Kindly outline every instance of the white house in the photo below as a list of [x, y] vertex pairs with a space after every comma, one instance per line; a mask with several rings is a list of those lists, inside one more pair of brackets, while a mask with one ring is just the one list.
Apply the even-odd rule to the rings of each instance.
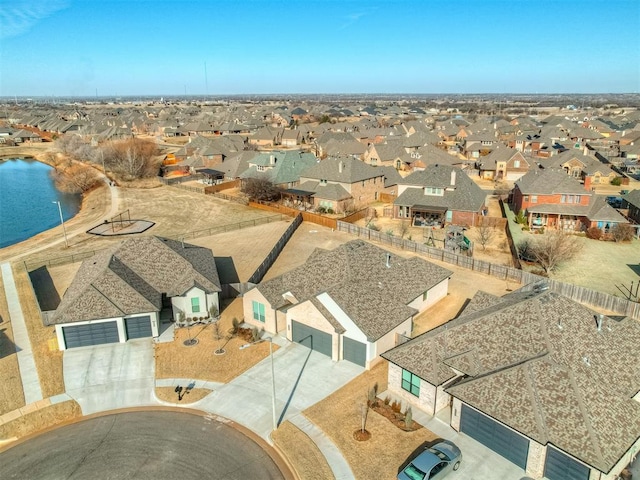
[[331, 251], [316, 249], [305, 263], [289, 272], [262, 283], [245, 294], [243, 300], [245, 322], [275, 333], [285, 331], [289, 340], [301, 343], [330, 357], [335, 361], [347, 360], [368, 368], [379, 360], [379, 355], [397, 344], [398, 335], [410, 336], [414, 316], [433, 305], [447, 295], [448, 281], [452, 272], [417, 257], [403, 258], [361, 240], [353, 240]]
[[47, 320], [47, 324], [55, 325], [59, 348], [63, 349], [108, 343], [123, 342], [133, 338], [156, 337], [160, 334], [160, 313], [175, 319], [183, 315], [187, 319], [208, 318], [213, 310], [218, 313], [220, 284], [212, 252], [205, 248], [156, 237], [143, 237], [127, 240], [84, 261], [55, 312]]

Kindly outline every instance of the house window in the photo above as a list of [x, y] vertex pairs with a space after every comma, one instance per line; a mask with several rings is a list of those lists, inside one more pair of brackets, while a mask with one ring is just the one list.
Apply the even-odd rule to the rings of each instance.
[[420, 381], [419, 377], [408, 371], [403, 369], [402, 372], [402, 380], [401, 387], [413, 395], [419, 398], [420, 388]]
[[537, 203], [537, 195], [531, 195], [531, 203]]
[[265, 308], [264, 304], [261, 303], [254, 300], [252, 303], [253, 311], [253, 319], [259, 321], [263, 323], [265, 322]]
[[426, 195], [441, 196], [443, 196], [444, 190], [443, 188], [429, 187], [425, 187], [424, 191]]
[[198, 296], [193, 298], [191, 298], [191, 309], [193, 313], [199, 313], [200, 311], [200, 304]]
[[528, 195], [524, 195], [523, 197], [523, 201], [526, 202], [530, 201], [529, 200], [529, 196]]
[[520, 166], [520, 162], [519, 160], [515, 160], [514, 163], [514, 168], [519, 168]]

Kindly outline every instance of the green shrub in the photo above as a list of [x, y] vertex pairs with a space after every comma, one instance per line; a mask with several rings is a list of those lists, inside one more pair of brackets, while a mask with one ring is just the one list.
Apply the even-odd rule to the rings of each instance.
[[610, 184], [616, 186], [620, 186], [622, 183], [622, 179], [619, 177], [614, 177], [610, 182]]
[[324, 206], [320, 206], [317, 208], [317, 212], [321, 214], [326, 213], [327, 210], [326, 209]]
[[523, 225], [527, 224], [527, 219], [525, 213], [523, 209], [521, 209], [517, 215], [515, 219], [517, 223]]
[[329, 207], [328, 209], [327, 207], [326, 213], [329, 214], [333, 214], [335, 213], [333, 209]]
[[372, 222], [371, 222], [366, 226], [371, 230], [376, 231], [380, 231], [381, 229], [382, 228]]

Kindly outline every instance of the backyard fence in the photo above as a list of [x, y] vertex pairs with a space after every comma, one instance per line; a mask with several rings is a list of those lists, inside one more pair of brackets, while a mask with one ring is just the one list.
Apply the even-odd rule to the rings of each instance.
[[345, 232], [401, 249], [421, 254], [429, 258], [485, 274], [522, 285], [530, 285], [546, 283], [551, 290], [580, 303], [637, 319], [640, 319], [640, 303], [634, 302], [602, 292], [595, 291], [588, 288], [551, 279], [505, 265], [499, 265], [422, 244], [385, 233], [361, 227], [338, 220], [338, 231]]
[[[289, 220], [288, 216], [280, 214], [243, 221], [238, 223], [226, 224], [195, 231], [188, 232], [171, 236], [164, 236], [162, 237], [176, 240], [186, 240], [228, 232], [284, 220]], [[73, 263], [92, 257], [97, 253], [104, 250], [91, 250], [70, 255], [50, 258], [45, 258], [26, 261], [23, 262], [27, 271], [31, 271], [42, 266], [51, 267]]]
[[258, 284], [275, 261], [293, 234], [302, 222], [304, 217], [299, 213], [283, 234], [264, 260], [259, 266], [249, 279], [247, 283], [254, 284]]
[[293, 217], [297, 217], [298, 215], [302, 215], [302, 220], [329, 228], [336, 229], [337, 227], [337, 219], [332, 218], [306, 211], [302, 211], [279, 204], [275, 203], [266, 203], [250, 201], [248, 205], [253, 208], [269, 211], [278, 212]]

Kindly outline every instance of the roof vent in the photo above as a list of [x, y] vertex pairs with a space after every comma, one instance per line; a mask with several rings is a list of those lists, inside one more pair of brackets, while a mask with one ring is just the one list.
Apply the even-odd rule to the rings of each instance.
[[596, 316], [596, 319], [597, 331], [600, 332], [602, 331], [602, 323], [604, 316], [603, 314], [600, 314]]
[[563, 328], [562, 321], [559, 319], [557, 323], [557, 325], [558, 329], [562, 330]]
[[582, 359], [586, 365], [586, 366], [590, 367], [591, 365], [589, 357], [585, 356]]
[[386, 256], [386, 267], [389, 268], [390, 268], [391, 254], [387, 253]]

